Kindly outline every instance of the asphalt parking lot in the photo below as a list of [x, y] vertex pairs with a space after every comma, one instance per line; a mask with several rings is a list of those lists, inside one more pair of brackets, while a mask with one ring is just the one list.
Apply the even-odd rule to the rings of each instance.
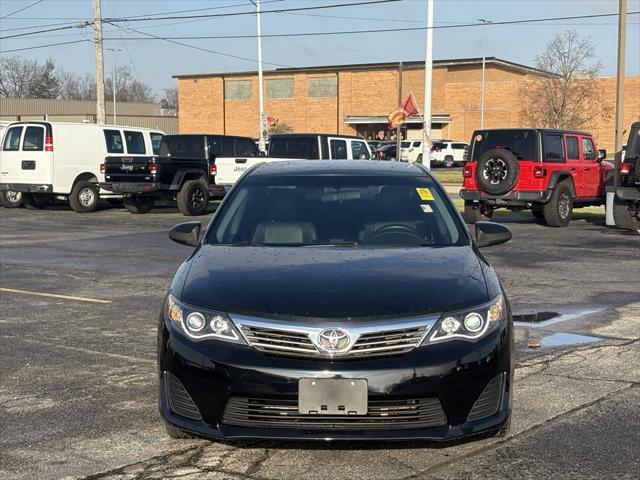
[[166, 234], [171, 225], [186, 220], [174, 209], [155, 209], [148, 215], [133, 216], [120, 209], [105, 209], [84, 216], [64, 208], [42, 211], [0, 210], [0, 478], [27, 479], [80, 478], [101, 479], [220, 478], [283, 479], [332, 478], [366, 479], [573, 478], [637, 478], [640, 467], [637, 448], [640, 443], [640, 328], [640, 237], [605, 228], [601, 220], [576, 220], [568, 228], [556, 229], [539, 225], [527, 214], [494, 217], [513, 229], [513, 241], [484, 251], [500, 275], [517, 317], [517, 358], [513, 420], [509, 436], [445, 446], [422, 443], [325, 443], [256, 441], [240, 443], [219, 443], [202, 440], [171, 440], [166, 436], [156, 408], [155, 329], [160, 303], [175, 270], [191, 249], [171, 243]]

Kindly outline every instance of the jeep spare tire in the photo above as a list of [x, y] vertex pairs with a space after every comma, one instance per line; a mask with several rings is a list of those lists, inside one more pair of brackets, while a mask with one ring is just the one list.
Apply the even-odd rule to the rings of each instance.
[[477, 162], [476, 169], [476, 182], [482, 190], [490, 194], [497, 195], [502, 195], [512, 190], [518, 182], [519, 174], [519, 164], [518, 160], [514, 154], [508, 150], [502, 149], [491, 149], [483, 154]]

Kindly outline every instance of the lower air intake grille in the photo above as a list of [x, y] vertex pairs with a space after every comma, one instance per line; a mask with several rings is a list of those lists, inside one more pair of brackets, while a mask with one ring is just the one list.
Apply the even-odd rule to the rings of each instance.
[[178, 378], [168, 372], [164, 372], [164, 381], [168, 400], [171, 411], [181, 416], [196, 420], [201, 420], [202, 418], [198, 409], [182, 384]]
[[476, 401], [468, 416], [467, 420], [470, 421], [478, 420], [489, 417], [496, 414], [499, 409], [504, 386], [505, 373], [501, 373], [492, 379], [487, 385], [482, 393]]
[[325, 430], [332, 429], [364, 429], [421, 428], [447, 425], [447, 418], [438, 399], [434, 398], [384, 401], [369, 401], [367, 415], [361, 416], [300, 415], [297, 400], [280, 400], [233, 397], [228, 401], [223, 417], [223, 424], [235, 426]]

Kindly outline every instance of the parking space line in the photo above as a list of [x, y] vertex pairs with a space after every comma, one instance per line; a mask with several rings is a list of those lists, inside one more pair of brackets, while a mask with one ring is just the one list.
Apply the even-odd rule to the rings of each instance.
[[85, 297], [64, 295], [41, 292], [37, 292], [33, 291], [0, 287], [0, 291], [5, 292], [22, 294], [62, 299], [67, 300], [87, 302], [93, 303], [104, 304], [109, 304], [113, 301]]

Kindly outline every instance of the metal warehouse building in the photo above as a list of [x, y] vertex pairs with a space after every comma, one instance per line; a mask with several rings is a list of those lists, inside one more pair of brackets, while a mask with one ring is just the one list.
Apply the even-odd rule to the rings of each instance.
[[[265, 72], [264, 92], [266, 114], [291, 127], [294, 132], [319, 132], [360, 135], [366, 139], [387, 128], [387, 115], [398, 103], [399, 90], [403, 97], [412, 92], [419, 106], [423, 105], [424, 62], [404, 62], [400, 68], [400, 63], [385, 63], [278, 69]], [[175, 75], [178, 80], [180, 112], [180, 133], [219, 133], [259, 137], [257, 72], [243, 72]], [[480, 100], [482, 69], [482, 58], [433, 61], [432, 133], [433, 139], [446, 138], [468, 141], [474, 129], [480, 127]], [[527, 83], [546, 73], [531, 67], [493, 57], [487, 57], [485, 74], [485, 128], [526, 126], [521, 124], [521, 88]], [[625, 81], [625, 126], [640, 118], [640, 77], [627, 77]], [[591, 128], [601, 147], [612, 150], [614, 141], [614, 119], [597, 118]], [[405, 125], [403, 135], [409, 138], [421, 138], [422, 123], [419, 118], [413, 118]], [[599, 78], [606, 99], [615, 104], [615, 77]]]

